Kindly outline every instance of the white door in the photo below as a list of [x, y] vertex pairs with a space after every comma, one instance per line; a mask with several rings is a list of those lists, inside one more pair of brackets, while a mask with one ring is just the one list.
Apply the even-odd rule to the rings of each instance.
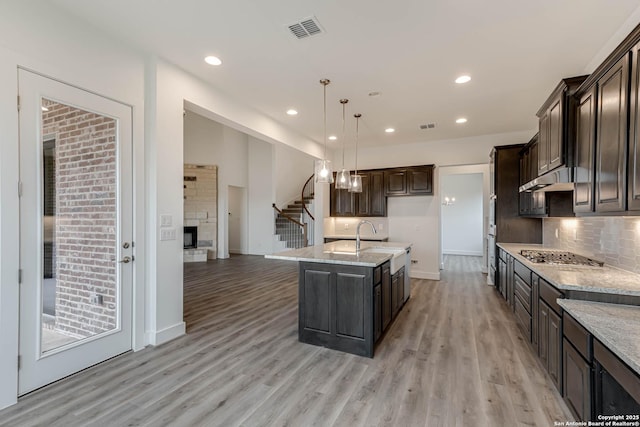
[[20, 122], [20, 175], [21, 183], [20, 214], [20, 266], [22, 275], [20, 294], [20, 352], [19, 391], [21, 395], [131, 349], [132, 275], [133, 248], [132, 235], [132, 140], [131, 107], [25, 70], [19, 70]]

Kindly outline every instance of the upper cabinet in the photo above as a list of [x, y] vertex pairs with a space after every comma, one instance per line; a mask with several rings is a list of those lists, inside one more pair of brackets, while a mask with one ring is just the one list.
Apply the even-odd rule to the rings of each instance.
[[595, 211], [600, 212], [621, 212], [625, 210], [626, 200], [626, 157], [627, 143], [628, 81], [630, 53], [622, 58], [596, 82], [597, 91], [596, 108], [596, 141], [595, 174]]
[[384, 171], [385, 196], [391, 196], [422, 195], [433, 195], [433, 177], [434, 165], [426, 165], [422, 166], [417, 166], [401, 168], [388, 169]]
[[352, 193], [347, 190], [337, 189], [333, 183], [330, 187], [330, 217], [387, 217], [387, 196], [433, 195], [433, 179], [434, 165], [426, 165], [400, 168], [361, 171], [357, 172], [362, 176], [362, 193]]
[[579, 98], [576, 108], [576, 135], [575, 158], [574, 181], [574, 212], [590, 212], [594, 210], [593, 197], [593, 177], [595, 154], [595, 139], [596, 97], [595, 86], [592, 89], [587, 91]]
[[576, 93], [576, 131], [577, 135], [576, 144], [574, 211], [581, 214], [640, 214], [640, 168], [638, 160], [640, 156], [640, 139], [639, 135], [640, 115], [639, 103], [640, 78], [640, 26], [638, 26], [607, 58], [580, 87]]
[[[539, 136], [537, 133], [532, 139], [523, 149], [520, 154], [520, 186], [534, 179], [538, 176], [538, 162]], [[545, 193], [541, 192], [524, 191], [519, 193], [519, 212], [520, 216], [532, 216], [534, 217], [547, 216], [545, 200]]]
[[631, 112], [630, 119], [628, 177], [628, 210], [633, 211], [640, 212], [640, 104], [640, 44], [636, 44], [631, 50], [632, 62], [630, 81], [631, 85], [630, 108]]
[[574, 139], [573, 124], [574, 120], [572, 95], [586, 78], [585, 76], [563, 79], [537, 113], [539, 120], [539, 134], [537, 168], [537, 176], [542, 175], [560, 166], [572, 163], [572, 150]]

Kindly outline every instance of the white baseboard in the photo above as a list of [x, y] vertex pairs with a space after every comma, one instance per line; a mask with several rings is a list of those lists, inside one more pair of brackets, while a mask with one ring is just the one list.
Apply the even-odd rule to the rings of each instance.
[[163, 344], [181, 336], [186, 333], [186, 325], [183, 321], [177, 324], [156, 332], [147, 332], [148, 342], [150, 345], [157, 346]]
[[440, 280], [440, 272], [429, 272], [412, 269], [411, 269], [410, 273], [410, 277], [413, 278], [419, 279], [436, 280]]
[[443, 251], [444, 256], [445, 255], [456, 255], [475, 256], [483, 256], [483, 252], [481, 251], [464, 251], [452, 250]]

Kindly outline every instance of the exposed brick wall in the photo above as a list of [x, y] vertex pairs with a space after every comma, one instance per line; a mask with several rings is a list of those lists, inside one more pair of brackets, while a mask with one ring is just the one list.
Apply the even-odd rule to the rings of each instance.
[[[56, 329], [73, 336], [86, 337], [116, 328], [116, 268], [113, 261], [116, 255], [116, 124], [115, 120], [55, 102], [45, 101], [48, 111], [43, 112], [43, 135], [55, 135], [56, 222], [55, 228], [56, 325]], [[103, 304], [91, 304], [91, 294], [103, 295]]]

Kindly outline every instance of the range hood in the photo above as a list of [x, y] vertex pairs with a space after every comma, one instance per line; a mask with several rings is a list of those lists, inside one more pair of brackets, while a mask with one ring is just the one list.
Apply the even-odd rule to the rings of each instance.
[[574, 189], [573, 176], [573, 168], [565, 167], [560, 167], [534, 179], [519, 187], [519, 192], [525, 192], [540, 191], [544, 192], [559, 191], [571, 191]]

